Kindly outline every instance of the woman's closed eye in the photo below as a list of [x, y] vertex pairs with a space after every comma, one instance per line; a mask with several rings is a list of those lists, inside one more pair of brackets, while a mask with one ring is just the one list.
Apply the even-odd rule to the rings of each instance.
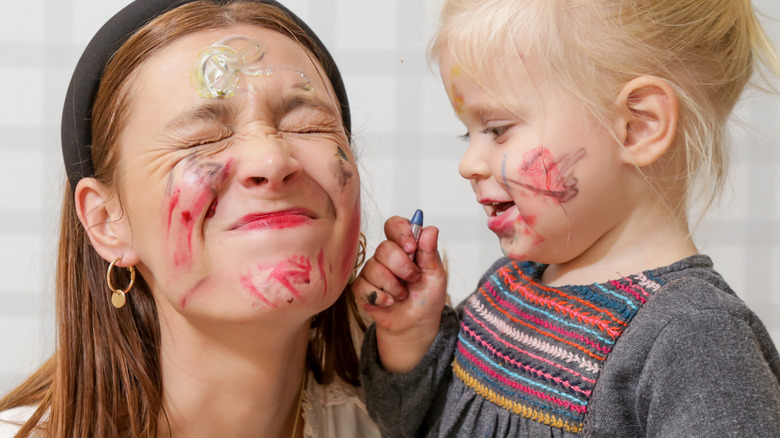
[[343, 129], [341, 125], [341, 120], [319, 111], [308, 109], [291, 112], [277, 122], [277, 130], [283, 134], [305, 135], [312, 134], [328, 134], [343, 133]]
[[199, 137], [189, 141], [186, 148], [190, 148], [209, 145], [219, 143], [231, 137], [233, 133], [231, 132], [225, 132], [218, 135], [212, 135]]

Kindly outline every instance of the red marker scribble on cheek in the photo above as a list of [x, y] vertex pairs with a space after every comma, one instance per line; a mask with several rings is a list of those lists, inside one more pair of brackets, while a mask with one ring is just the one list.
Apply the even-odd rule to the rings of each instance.
[[275, 281], [282, 285], [295, 297], [301, 297], [297, 285], [310, 283], [310, 275], [312, 267], [311, 263], [308, 257], [301, 255], [299, 256], [294, 256], [276, 264], [266, 265], [259, 265], [258, 268], [261, 271], [271, 270], [268, 276], [269, 280]]
[[533, 227], [537, 222], [536, 217], [532, 215], [528, 215], [518, 214], [513, 222], [511, 215], [506, 215], [506, 219], [496, 222], [491, 226], [491, 230], [500, 236], [507, 236], [519, 232], [528, 236], [537, 236], [537, 233], [533, 231]]
[[531, 215], [524, 215], [522, 216], [524, 221], [529, 227], [533, 227], [537, 222], [537, 220], [535, 216]]
[[318, 267], [324, 284], [323, 291], [323, 295], [324, 297], [327, 293], [328, 288], [327, 283], [327, 279], [325, 271], [323, 261], [324, 263], [324, 252], [321, 248], [318, 254], [317, 261]]
[[[224, 164], [212, 162], [201, 163], [194, 158], [185, 168], [179, 184], [173, 189], [169, 204], [168, 217], [168, 239], [171, 243], [173, 252], [172, 258], [174, 266], [183, 266], [191, 263], [192, 253], [192, 237], [198, 218], [202, 213], [205, 219], [213, 217], [216, 211], [217, 203], [217, 198], [216, 194], [219, 188], [227, 178], [232, 167], [233, 159]], [[178, 221], [174, 220], [176, 211], [178, 211]]]
[[299, 292], [294, 284], [310, 284], [310, 274], [312, 267], [310, 260], [304, 256], [298, 256], [292, 257], [278, 266], [271, 272], [270, 277], [273, 278], [288, 289], [294, 297], [301, 297]]
[[[572, 175], [572, 168], [585, 154], [585, 150], [581, 148], [573, 153], [564, 155], [560, 160], [556, 162], [551, 152], [540, 146], [525, 153], [521, 164], [518, 169], [520, 181], [508, 178], [505, 172], [505, 165], [502, 170], [505, 184], [511, 183], [538, 194], [555, 199], [557, 203], [562, 204], [574, 198], [579, 192], [577, 185], [577, 178]], [[506, 155], [504, 163], [506, 165]]]
[[277, 307], [266, 298], [264, 294], [257, 289], [253, 283], [251, 278], [248, 274], [240, 277], [240, 281], [243, 287], [253, 296], [260, 299], [264, 303], [270, 307], [275, 308]]
[[[251, 296], [258, 298], [265, 304], [273, 308], [278, 307], [272, 303], [284, 298], [279, 296], [275, 298], [267, 296], [267, 292], [271, 289], [271, 285], [275, 283], [281, 284], [284, 288], [288, 290], [292, 296], [286, 299], [287, 303], [292, 303], [295, 298], [302, 297], [298, 287], [302, 285], [310, 284], [310, 277], [312, 269], [312, 265], [309, 258], [303, 255], [289, 257], [289, 258], [278, 263], [258, 265], [258, 271], [270, 271], [265, 280], [261, 291], [255, 283], [251, 273], [240, 277], [240, 281], [244, 289], [248, 291]], [[322, 249], [318, 258], [320, 265], [320, 271], [322, 274]]]
[[167, 222], [169, 233], [170, 231], [171, 224], [173, 212], [178, 205], [180, 193], [180, 190], [175, 190], [170, 199], [169, 205], [168, 222]]

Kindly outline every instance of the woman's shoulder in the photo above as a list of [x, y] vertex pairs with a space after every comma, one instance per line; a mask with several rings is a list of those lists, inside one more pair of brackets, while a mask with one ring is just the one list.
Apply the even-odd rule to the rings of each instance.
[[318, 384], [311, 374], [307, 386], [303, 401], [303, 407], [305, 423], [304, 436], [308, 438], [347, 438], [354, 437], [379, 438], [380, 434], [378, 429], [367, 413], [361, 388], [353, 386], [336, 377], [333, 382], [326, 384]]
[[9, 438], [14, 437], [21, 427], [33, 415], [37, 408], [34, 406], [22, 406], [0, 412], [0, 438]]

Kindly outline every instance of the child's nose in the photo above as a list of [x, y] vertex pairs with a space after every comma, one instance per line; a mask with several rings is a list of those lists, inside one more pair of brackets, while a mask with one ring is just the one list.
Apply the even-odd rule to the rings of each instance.
[[490, 174], [490, 169], [481, 152], [480, 148], [471, 141], [459, 164], [459, 172], [462, 177], [469, 180], [475, 180], [487, 178]]

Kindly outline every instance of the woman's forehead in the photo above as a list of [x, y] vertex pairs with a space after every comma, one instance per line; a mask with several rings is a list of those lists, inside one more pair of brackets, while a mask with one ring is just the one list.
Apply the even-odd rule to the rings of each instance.
[[187, 84], [191, 90], [206, 98], [229, 97], [239, 91], [250, 91], [262, 88], [296, 87], [304, 89], [308, 88], [320, 95], [333, 96], [332, 87], [318, 61], [297, 42], [272, 30], [250, 25], [239, 25], [228, 28], [203, 31], [182, 37], [153, 55], [141, 68], [135, 85], [166, 90], [174, 83], [178, 85]]

